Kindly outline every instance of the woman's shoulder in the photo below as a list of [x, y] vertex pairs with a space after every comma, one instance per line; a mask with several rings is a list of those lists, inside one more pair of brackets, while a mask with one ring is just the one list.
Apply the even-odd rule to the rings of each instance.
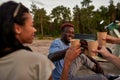
[[[11, 56], [13, 57], [10, 57], [15, 59], [13, 60], [15, 63], [17, 67], [16, 68], [20, 70], [24, 70], [27, 71], [22, 74], [26, 74], [25, 73], [28, 75], [26, 72], [33, 74], [34, 74], [33, 71], [37, 71], [34, 73], [40, 72], [41, 73], [40, 76], [43, 75], [47, 77], [47, 78], [51, 75], [53, 68], [54, 70], [54, 65], [53, 64], [47, 57], [47, 56], [40, 53], [36, 53], [23, 49], [13, 52]], [[40, 79], [43, 79], [43, 77], [40, 77]]]
[[49, 61], [49, 60], [46, 55], [44, 55], [41, 53], [37, 53], [23, 49], [16, 51], [12, 53], [13, 55], [12, 56], [16, 57], [18, 59], [24, 59], [24, 61], [28, 61], [35, 62], [33, 61], [37, 62], [44, 61]]

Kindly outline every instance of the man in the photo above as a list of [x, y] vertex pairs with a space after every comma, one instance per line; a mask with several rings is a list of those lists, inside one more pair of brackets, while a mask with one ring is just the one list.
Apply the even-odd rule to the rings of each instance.
[[[73, 25], [70, 23], [66, 23], [62, 25], [61, 28], [61, 37], [60, 39], [58, 38], [53, 41], [49, 49], [49, 53], [48, 58], [53, 61], [56, 68], [53, 70], [53, 74], [52, 75], [54, 80], [59, 80], [62, 72], [64, 60], [64, 55], [65, 57], [66, 52], [70, 45], [70, 40], [74, 38], [74, 25]], [[86, 56], [83, 54], [79, 55], [73, 62], [75, 62], [71, 64], [73, 64], [73, 67], [69, 69], [71, 69], [69, 73], [71, 75], [75, 75], [76, 71], [75, 73], [73, 69], [75, 69], [81, 66], [82, 66], [82, 64], [86, 65], [88, 67], [92, 70], [96, 72], [97, 73], [102, 73], [103, 75], [103, 72], [101, 68], [100, 68], [98, 63], [92, 59], [91, 60]], [[76, 63], [78, 64], [75, 64]]]

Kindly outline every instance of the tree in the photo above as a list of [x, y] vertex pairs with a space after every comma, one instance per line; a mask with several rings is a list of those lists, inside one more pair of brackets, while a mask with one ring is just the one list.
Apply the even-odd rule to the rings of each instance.
[[120, 3], [117, 3], [116, 14], [116, 20], [119, 20], [120, 22]]
[[61, 5], [62, 6], [58, 6], [51, 11], [51, 17], [53, 20], [57, 20], [58, 23], [62, 21], [64, 22], [67, 21], [71, 21], [71, 15], [70, 8], [65, 7]]
[[113, 0], [110, 0], [110, 5], [108, 6], [110, 19], [110, 22], [113, 22], [115, 19], [115, 7], [113, 3], [114, 3]]
[[[34, 25], [37, 30], [37, 34], [40, 34], [40, 32], [43, 38], [45, 26], [49, 21], [49, 17], [45, 14], [47, 14], [45, 9], [43, 8], [40, 9], [36, 7], [36, 6], [33, 2], [31, 5], [32, 12], [31, 10], [32, 15], [33, 13], [34, 19]], [[46, 31], [45, 30], [45, 32], [46, 32]]]
[[87, 7], [85, 8], [89, 7], [89, 4], [93, 1], [89, 0], [84, 0], [81, 2], [82, 6], [83, 7]]
[[[108, 8], [104, 6], [102, 6], [98, 9], [97, 10], [96, 12], [95, 10], [94, 16], [94, 20], [92, 20], [96, 22], [95, 26], [96, 24], [96, 30], [99, 31], [105, 31], [105, 26], [109, 24], [110, 23], [109, 18], [108, 12]], [[100, 24], [100, 23], [103, 19], [104, 21], [104, 23]]]
[[[51, 30], [52, 28], [51, 32], [54, 36], [56, 34], [57, 36], [60, 32], [60, 27], [62, 23], [66, 22], [70, 22], [71, 20], [71, 13], [70, 8], [65, 7], [61, 5], [62, 6], [58, 6], [54, 8], [53, 9], [51, 12], [50, 17], [51, 15], [51, 19], [53, 22], [51, 28], [52, 26]], [[53, 32], [55, 33], [52, 33]]]
[[[77, 34], [78, 33], [83, 32], [81, 22], [80, 15], [81, 17], [80, 9], [78, 5], [76, 5], [73, 9], [73, 22], [75, 26], [75, 30]], [[80, 29], [80, 27], [81, 27], [81, 28]]]
[[[106, 25], [110, 24], [111, 22], [115, 20], [115, 19], [120, 20], [120, 4], [119, 2], [116, 7], [115, 5], [114, 7], [113, 0], [110, 0], [110, 5], [108, 7], [102, 6], [98, 9], [96, 10], [94, 10], [94, 6], [89, 4], [93, 1], [89, 0], [83, 0], [83, 2], [81, 2], [82, 6], [82, 8], [78, 8], [80, 7], [77, 5], [73, 8], [73, 15], [71, 15], [71, 12], [69, 7], [64, 7], [63, 5], [55, 7], [51, 12], [50, 15], [46, 15], [46, 10], [43, 8], [39, 8], [33, 3], [32, 2], [31, 9], [32, 10], [31, 13], [33, 14], [34, 18], [34, 25], [37, 30], [37, 34], [41, 34], [42, 36], [44, 35], [56, 37], [60, 36], [60, 27], [62, 23], [67, 22], [72, 22], [75, 26], [75, 31], [76, 33], [85, 34], [92, 34], [90, 33], [96, 34], [97, 31], [102, 31]], [[104, 22], [101, 26], [100, 21], [103, 20], [104, 20]]]

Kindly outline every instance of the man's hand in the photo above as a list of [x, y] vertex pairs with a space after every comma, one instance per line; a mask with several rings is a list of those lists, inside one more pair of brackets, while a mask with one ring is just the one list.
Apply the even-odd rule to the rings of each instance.
[[72, 62], [76, 57], [80, 55], [81, 52], [80, 45], [72, 47], [70, 47], [67, 51], [65, 57], [65, 61], [67, 58], [67, 61], [71, 61]]

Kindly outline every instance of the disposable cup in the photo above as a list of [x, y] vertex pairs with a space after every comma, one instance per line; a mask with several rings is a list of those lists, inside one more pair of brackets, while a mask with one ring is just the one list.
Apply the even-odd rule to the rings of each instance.
[[78, 39], [72, 39], [70, 40], [70, 44], [72, 47], [76, 46], [80, 44], [80, 40]]
[[96, 56], [97, 54], [91, 50], [93, 50], [93, 49], [97, 50], [98, 46], [98, 41], [88, 41], [88, 53], [89, 51], [88, 55], [91, 56]]
[[103, 39], [106, 38], [107, 34], [107, 32], [97, 32], [97, 38], [99, 46], [106, 46], [106, 40]]

